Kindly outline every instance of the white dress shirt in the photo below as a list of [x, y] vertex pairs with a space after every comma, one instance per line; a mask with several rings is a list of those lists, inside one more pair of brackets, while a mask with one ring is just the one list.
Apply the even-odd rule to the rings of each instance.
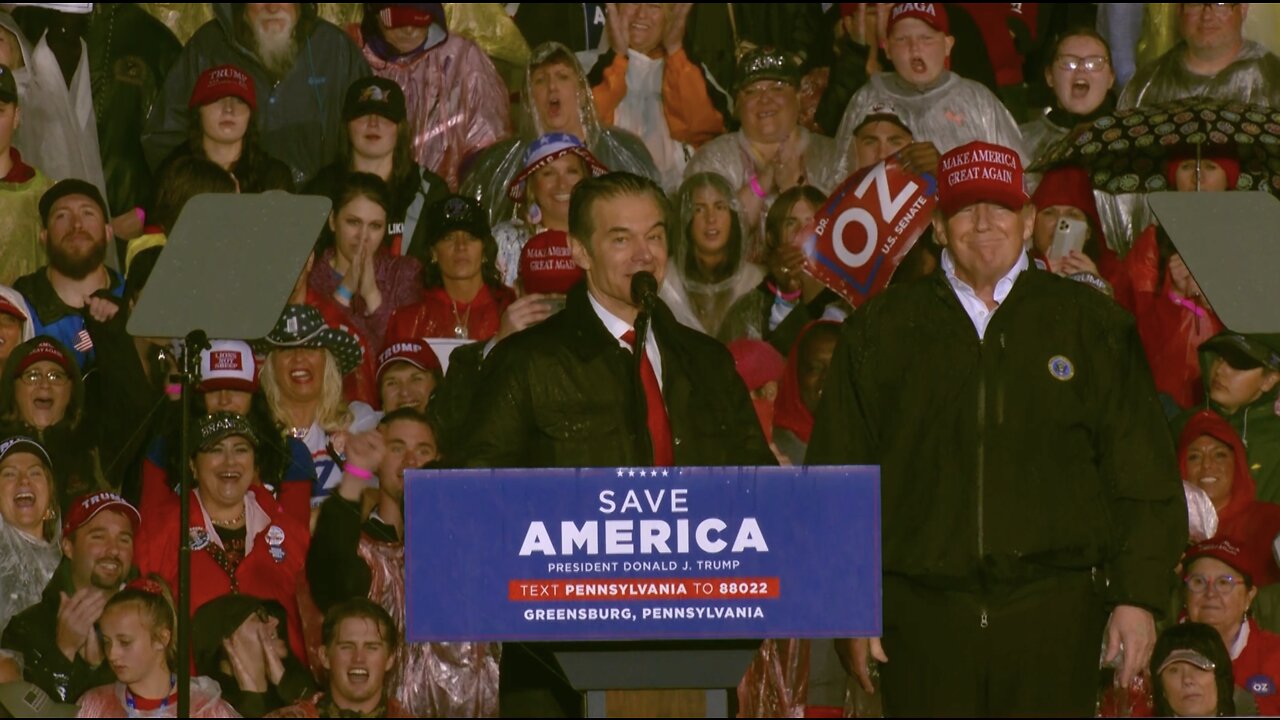
[[[616, 339], [620, 346], [629, 351], [633, 351], [632, 345], [621, 339], [625, 333], [634, 329], [632, 325], [614, 315], [598, 302], [592, 294], [587, 292], [591, 305], [594, 311], [604, 325], [607, 331]], [[651, 322], [647, 329], [645, 344], [646, 354], [654, 370], [661, 390], [663, 384], [662, 361]]]
[[[988, 309], [985, 303], [967, 283], [957, 277], [955, 273], [956, 265], [948, 250], [944, 248], [942, 252], [941, 263], [945, 275], [962, 306], [974, 325], [980, 339], [984, 339], [991, 317], [995, 311]], [[1030, 266], [1026, 253], [1021, 253], [1017, 262], [1009, 272], [996, 283], [993, 294], [994, 299], [997, 305], [1001, 304], [1010, 292], [1018, 276]]]

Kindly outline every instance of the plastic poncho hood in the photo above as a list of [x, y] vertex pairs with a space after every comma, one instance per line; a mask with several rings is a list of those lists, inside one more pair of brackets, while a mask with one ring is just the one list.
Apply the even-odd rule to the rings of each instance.
[[[722, 176], [714, 173], [699, 173], [690, 176], [682, 184], [677, 196], [674, 232], [670, 233], [670, 253], [666, 276], [660, 295], [678, 319], [684, 324], [715, 336], [734, 302], [754, 289], [764, 278], [763, 270], [748, 260], [753, 248], [748, 246], [748, 234], [742, 222], [736, 195]], [[693, 229], [696, 195], [702, 189], [710, 189], [729, 205], [729, 223], [720, 231], [729, 233], [727, 241], [727, 268], [719, 273], [718, 278], [709, 280], [696, 278], [696, 250]]]
[[617, 128], [604, 128], [600, 122], [587, 76], [573, 52], [561, 43], [547, 42], [533, 49], [525, 69], [519, 116], [514, 121], [519, 137], [490, 147], [476, 162], [466, 177], [461, 192], [481, 202], [488, 209], [491, 226], [515, 218], [515, 205], [507, 195], [509, 184], [525, 166], [525, 154], [530, 143], [554, 130], [548, 129], [539, 116], [533, 97], [533, 72], [554, 63], [569, 67], [575, 79], [576, 109], [582, 131], [581, 140], [596, 159], [611, 171], [625, 171], [657, 180], [658, 172], [644, 144], [638, 137]]

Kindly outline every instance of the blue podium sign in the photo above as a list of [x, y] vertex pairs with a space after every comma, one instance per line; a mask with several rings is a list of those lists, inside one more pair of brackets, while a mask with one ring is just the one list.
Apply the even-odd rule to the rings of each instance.
[[407, 634], [410, 641], [530, 641], [877, 636], [881, 634], [881, 570], [879, 473], [876, 467], [719, 468], [613, 468], [512, 470], [424, 470], [405, 473]]

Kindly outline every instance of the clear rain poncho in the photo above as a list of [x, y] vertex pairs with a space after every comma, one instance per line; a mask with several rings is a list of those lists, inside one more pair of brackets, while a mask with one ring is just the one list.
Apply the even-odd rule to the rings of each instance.
[[[51, 541], [33, 537], [0, 518], [0, 634], [13, 616], [38, 603], [44, 590], [61, 561], [60, 532], [55, 530]], [[50, 502], [56, 501], [51, 495]]]
[[[476, 44], [451, 31], [442, 14], [434, 19], [423, 45], [410, 53], [399, 53], [382, 37], [376, 13], [367, 9], [360, 31], [364, 56], [375, 75], [395, 81], [403, 89], [416, 162], [441, 176], [453, 188], [459, 184], [459, 169], [466, 155], [480, 150], [507, 136], [509, 109], [507, 89], [490, 60]], [[416, 4], [430, 14], [439, 7], [431, 4]]]
[[[395, 689], [394, 698], [411, 717], [496, 717], [498, 713], [498, 687], [501, 644], [482, 642], [459, 642], [437, 643], [407, 642], [401, 648], [396, 665], [388, 676], [388, 686]], [[404, 544], [377, 541], [362, 533], [357, 551], [371, 571], [370, 599], [387, 609], [402, 631], [405, 627]]]
[[850, 156], [855, 130], [878, 103], [892, 105], [917, 142], [931, 141], [941, 154], [971, 141], [982, 141], [1007, 147], [1018, 152], [1025, 168], [1030, 159], [1024, 151], [1022, 135], [1012, 116], [996, 96], [981, 84], [945, 70], [934, 86], [923, 91], [907, 84], [895, 72], [877, 73], [850, 100], [836, 135], [836, 146], [832, 178], [837, 185], [855, 171]]
[[1183, 61], [1186, 44], [1180, 44], [1163, 55], [1155, 62], [1141, 68], [1126, 85], [1117, 105], [1120, 110], [1138, 107], [1148, 107], [1181, 99], [1208, 98], [1280, 107], [1280, 59], [1255, 42], [1246, 40], [1237, 57], [1229, 66], [1212, 76], [1199, 75], [1188, 71]]
[[[671, 249], [665, 277], [659, 295], [682, 324], [715, 337], [730, 309], [738, 299], [754, 290], [764, 279], [765, 273], [760, 267], [748, 260], [753, 249], [747, 243], [748, 236], [741, 222], [736, 195], [726, 179], [716, 173], [700, 173], [691, 176], [683, 183], [677, 197], [677, 218], [670, 242]], [[709, 279], [697, 277], [698, 273], [692, 230], [695, 192], [708, 187], [728, 202], [730, 207], [729, 227], [720, 230], [729, 233], [727, 268]]]
[[475, 199], [487, 210], [490, 226], [515, 218], [516, 207], [506, 193], [511, 180], [524, 168], [525, 152], [530, 142], [553, 130], [545, 127], [538, 116], [532, 97], [531, 71], [552, 61], [563, 63], [572, 69], [578, 80], [577, 94], [579, 117], [583, 134], [582, 141], [596, 158], [609, 170], [630, 172], [660, 182], [659, 173], [649, 152], [640, 138], [621, 129], [601, 127], [588, 80], [572, 51], [559, 43], [547, 42], [533, 49], [527, 66], [519, 120], [519, 137], [500, 142], [483, 151], [477, 158], [461, 182], [459, 193]]

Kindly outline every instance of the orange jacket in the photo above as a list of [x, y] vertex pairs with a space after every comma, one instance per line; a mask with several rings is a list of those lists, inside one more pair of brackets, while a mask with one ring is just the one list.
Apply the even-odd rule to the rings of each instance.
[[[704, 75], [682, 49], [667, 57], [663, 70], [663, 110], [672, 138], [695, 148], [725, 132], [724, 119], [711, 102]], [[602, 82], [591, 89], [601, 123], [607, 126], [614, 125], [615, 110], [627, 94], [626, 75], [629, 60], [626, 54], [614, 54], [612, 63], [604, 69]]]

